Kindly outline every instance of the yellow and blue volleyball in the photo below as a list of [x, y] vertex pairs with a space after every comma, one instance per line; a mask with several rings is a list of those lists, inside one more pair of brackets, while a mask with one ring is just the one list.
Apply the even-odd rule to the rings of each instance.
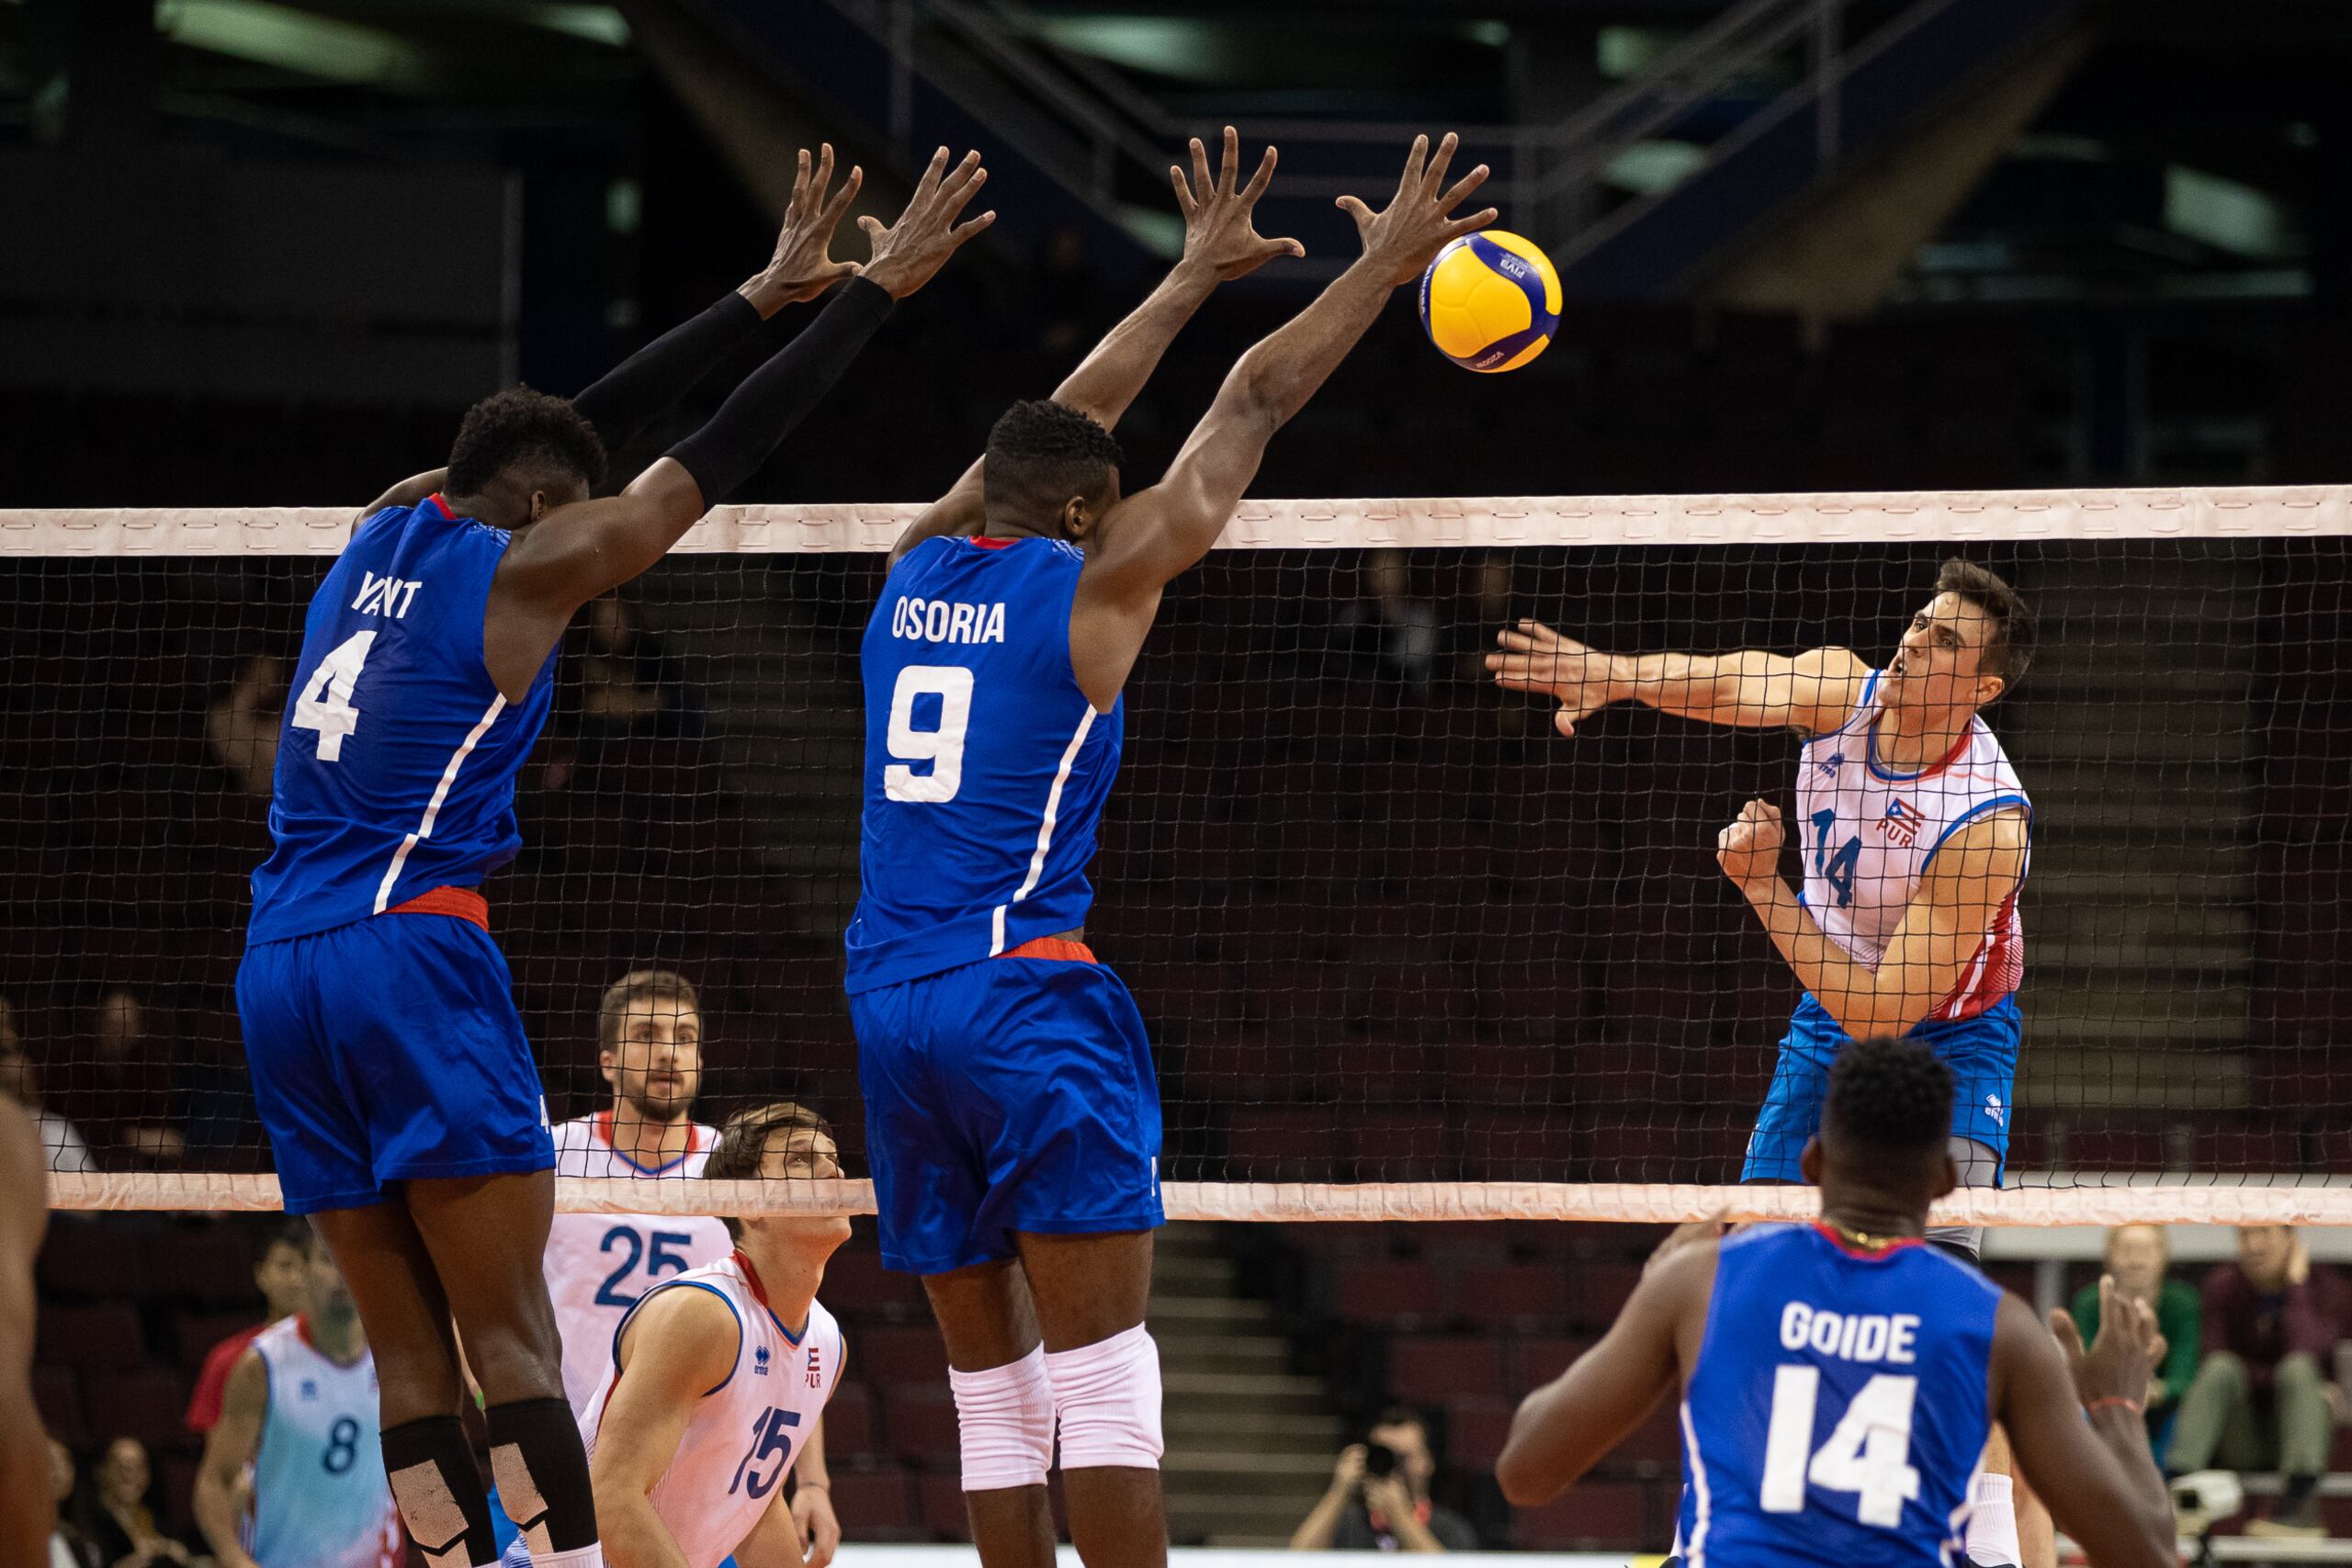
[[1525, 365], [1544, 352], [1557, 326], [1562, 301], [1561, 281], [1551, 261], [1538, 246], [1518, 234], [1486, 230], [1458, 237], [1442, 249], [1423, 276], [1419, 297], [1422, 325], [1435, 347], [1456, 364], [1481, 373], [1502, 372]]

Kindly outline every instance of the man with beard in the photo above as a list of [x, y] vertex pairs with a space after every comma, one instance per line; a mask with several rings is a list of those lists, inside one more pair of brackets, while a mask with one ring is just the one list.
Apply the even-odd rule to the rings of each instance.
[[[641, 969], [625, 975], [607, 988], [598, 1008], [599, 1066], [614, 1094], [610, 1107], [554, 1129], [559, 1177], [699, 1179], [721, 1134], [691, 1116], [702, 1075], [702, 1022], [695, 988], [673, 970]], [[715, 1217], [606, 1213], [557, 1213], [551, 1230], [543, 1269], [562, 1339], [564, 1384], [575, 1417], [582, 1415], [611, 1368], [616, 1335], [636, 1303], [656, 1281], [728, 1259], [734, 1247], [723, 1221]], [[812, 1425], [794, 1469], [797, 1483], [791, 1505], [810, 1568], [825, 1568], [841, 1537], [831, 1502], [820, 1426]]]

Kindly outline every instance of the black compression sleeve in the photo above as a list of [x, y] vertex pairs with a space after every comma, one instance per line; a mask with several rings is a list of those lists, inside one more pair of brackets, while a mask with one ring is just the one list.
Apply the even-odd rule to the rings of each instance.
[[695, 478], [707, 505], [714, 504], [759, 468], [776, 446], [827, 392], [889, 314], [893, 302], [887, 290], [861, 277], [843, 283], [816, 320], [736, 389], [706, 425], [673, 446], [668, 454]]
[[695, 385], [729, 351], [746, 340], [763, 322], [757, 310], [739, 292], [730, 292], [707, 310], [641, 349], [572, 399], [573, 408], [595, 428], [608, 452], [616, 451], [634, 438]]

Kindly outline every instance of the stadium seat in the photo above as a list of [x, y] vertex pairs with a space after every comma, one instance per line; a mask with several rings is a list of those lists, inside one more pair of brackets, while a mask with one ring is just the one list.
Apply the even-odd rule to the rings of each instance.
[[1510, 1393], [1519, 1398], [1556, 1378], [1595, 1342], [1591, 1337], [1550, 1335], [1520, 1338], [1511, 1346]]
[[922, 1473], [916, 1478], [920, 1505], [920, 1523], [933, 1540], [947, 1541], [968, 1541], [972, 1538], [958, 1475], [946, 1473]]
[[824, 1447], [829, 1465], [870, 1459], [885, 1451], [876, 1430], [875, 1402], [871, 1390], [864, 1383], [846, 1380], [838, 1382], [823, 1411]]
[[890, 1450], [903, 1460], [919, 1462], [953, 1461], [958, 1453], [957, 1416], [944, 1374], [936, 1387], [906, 1387], [890, 1389], [885, 1400], [885, 1423]]
[[199, 1368], [213, 1348], [231, 1336], [253, 1327], [264, 1317], [261, 1310], [239, 1310], [225, 1312], [181, 1312], [173, 1318], [171, 1340], [178, 1366], [192, 1371]]
[[137, 1312], [126, 1303], [51, 1306], [41, 1314], [37, 1329], [37, 1361], [82, 1369], [116, 1368], [139, 1365], [145, 1358], [145, 1349]]
[[[878, 1315], [894, 1319], [927, 1315], [922, 1288], [918, 1278], [885, 1269], [877, 1252], [854, 1243], [834, 1255], [827, 1264], [820, 1294], [827, 1306], [838, 1315], [853, 1318]], [[851, 1336], [850, 1353], [857, 1356], [863, 1346], [863, 1335]]]
[[1444, 1285], [1436, 1269], [1419, 1260], [1368, 1259], [1339, 1263], [1331, 1278], [1330, 1310], [1343, 1321], [1407, 1328], [1436, 1325], [1445, 1317]]
[[1511, 1544], [1525, 1549], [1594, 1551], [1625, 1551], [1640, 1545], [1645, 1535], [1645, 1487], [1638, 1483], [1585, 1480], [1552, 1502], [1538, 1508], [1515, 1511]]
[[1488, 1329], [1515, 1328], [1524, 1330], [1555, 1327], [1567, 1320], [1570, 1292], [1566, 1269], [1550, 1264], [1510, 1264], [1498, 1267], [1475, 1267], [1459, 1269], [1451, 1275], [1452, 1300], [1455, 1314], [1475, 1326]]
[[137, 1295], [142, 1286], [139, 1250], [125, 1244], [126, 1238], [118, 1227], [92, 1224], [81, 1215], [60, 1215], [51, 1224], [38, 1259], [38, 1283], [44, 1293], [65, 1298], [126, 1298]]
[[1500, 1345], [1491, 1338], [1464, 1337], [1399, 1336], [1389, 1342], [1387, 1362], [1389, 1393], [1410, 1404], [1442, 1404], [1451, 1397], [1502, 1397], [1507, 1392]]
[[147, 1275], [159, 1288], [175, 1296], [212, 1304], [250, 1303], [257, 1318], [262, 1302], [253, 1279], [251, 1255], [240, 1233], [222, 1224], [209, 1222], [193, 1226], [175, 1226], [152, 1234], [145, 1245]]
[[181, 1380], [164, 1369], [131, 1367], [91, 1371], [85, 1373], [85, 1409], [88, 1429], [107, 1440], [123, 1436], [134, 1437], [150, 1445], [171, 1442], [183, 1435], [182, 1419], [187, 1404], [187, 1390]]
[[1489, 1472], [1505, 1444], [1515, 1408], [1511, 1403], [1486, 1398], [1456, 1398], [1446, 1402], [1446, 1450], [1450, 1461], [1454, 1466]]
[[945, 1351], [937, 1329], [928, 1324], [920, 1326], [879, 1325], [865, 1328], [846, 1348], [847, 1364], [854, 1374], [886, 1390], [899, 1384], [914, 1384], [946, 1388], [948, 1364]]
[[48, 1434], [71, 1447], [85, 1441], [86, 1429], [81, 1391], [74, 1371], [63, 1365], [41, 1364], [32, 1368], [32, 1388], [35, 1403]]
[[914, 1521], [906, 1473], [893, 1466], [866, 1471], [832, 1469], [831, 1479], [834, 1505], [846, 1540], [886, 1541], [919, 1539], [922, 1533]]

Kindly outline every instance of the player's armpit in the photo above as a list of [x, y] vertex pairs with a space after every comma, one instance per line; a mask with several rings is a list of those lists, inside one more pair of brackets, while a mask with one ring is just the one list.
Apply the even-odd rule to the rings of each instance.
[[1713, 1282], [1717, 1247], [1701, 1240], [1664, 1256], [1647, 1269], [1608, 1334], [1556, 1380], [1528, 1396], [1516, 1413], [1495, 1473], [1503, 1494], [1514, 1506], [1530, 1506], [1547, 1501], [1589, 1469], [1636, 1427], [1677, 1382], [1678, 1337], [1687, 1314], [1702, 1312]]
[[1966, 824], [1935, 852], [1863, 997], [1843, 999], [1815, 992], [1852, 1039], [1875, 1033], [1903, 1034], [1925, 1021], [1951, 996], [1989, 936], [2003, 904], [2018, 887], [2026, 870], [2030, 829], [2023, 813], [2005, 810]]
[[2101, 1411], [2086, 1422], [2072, 1375], [2058, 1345], [2022, 1300], [2004, 1292], [1998, 1300], [1993, 1361], [1994, 1416], [2007, 1430], [2018, 1470], [2067, 1534], [2102, 1568], [2170, 1568], [2177, 1562], [2172, 1513], [2138, 1416], [2119, 1406]]
[[942, 498], [928, 508], [902, 532], [891, 549], [888, 563], [892, 568], [914, 547], [932, 537], [977, 535], [984, 523], [984, 457], [974, 462]]
[[636, 1310], [616, 1348], [622, 1365], [601, 1416], [590, 1468], [605, 1562], [613, 1568], [684, 1568], [684, 1558], [650, 1504], [648, 1494], [669, 1469], [699, 1400], [728, 1379], [741, 1352], [741, 1328], [731, 1309], [717, 1295], [700, 1288], [674, 1286], [657, 1291]]
[[260, 1352], [250, 1348], [242, 1354], [224, 1384], [220, 1416], [208, 1433], [191, 1505], [197, 1521], [222, 1568], [249, 1568], [253, 1561], [240, 1544], [240, 1479], [259, 1450], [262, 1427], [267, 1413], [267, 1369]]
[[390, 507], [413, 507], [444, 488], [447, 470], [445, 466], [413, 476], [393, 486], [359, 513], [355, 522], [362, 520]]

